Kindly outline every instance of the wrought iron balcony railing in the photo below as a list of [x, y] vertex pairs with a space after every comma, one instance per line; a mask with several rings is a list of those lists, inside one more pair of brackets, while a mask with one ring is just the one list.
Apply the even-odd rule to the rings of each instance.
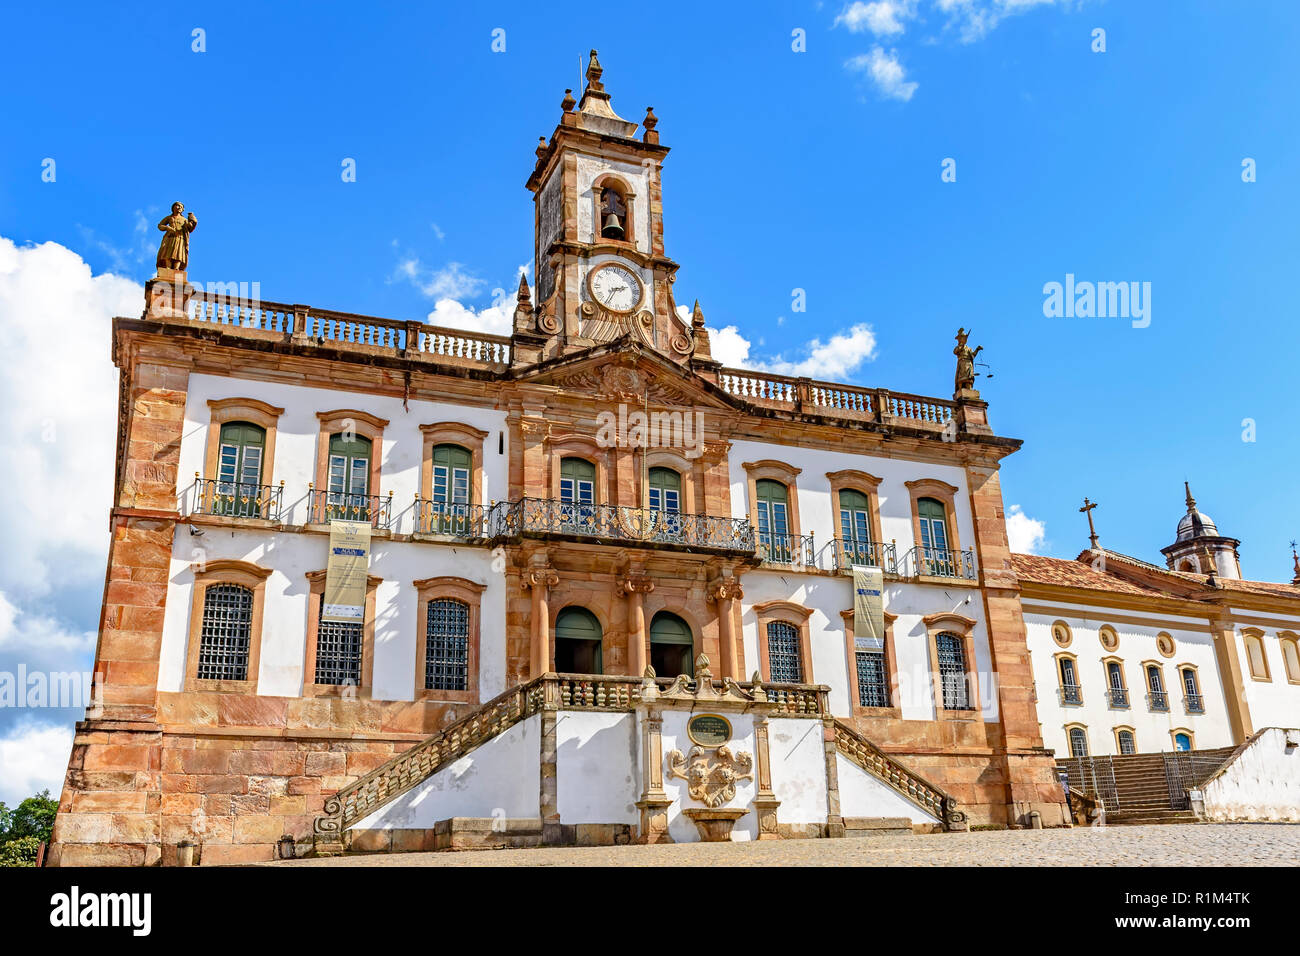
[[778, 534], [758, 532], [756, 538], [758, 552], [764, 563], [816, 568], [817, 556], [813, 535]]
[[1082, 699], [1081, 686], [1073, 684], [1064, 684], [1059, 687], [1059, 692], [1061, 703], [1067, 705], [1077, 705], [1082, 704]]
[[1107, 692], [1108, 701], [1111, 708], [1120, 709], [1128, 709], [1130, 705], [1128, 693], [1127, 689], [1111, 687]]
[[749, 520], [689, 514], [661, 510], [569, 502], [552, 499], [524, 498], [510, 502], [500, 502], [492, 508], [488, 521], [490, 537], [516, 537], [523, 535], [558, 534], [614, 541], [651, 543], [677, 547], [754, 553], [756, 546], [754, 531]]
[[928, 576], [972, 580], [976, 580], [977, 576], [973, 551], [930, 548], [919, 546], [908, 550], [898, 562], [897, 573], [903, 577], [919, 577]]
[[836, 537], [832, 543], [831, 556], [834, 562], [833, 567], [826, 569], [848, 572], [855, 565], [880, 568], [887, 573], [895, 573], [897, 568], [896, 545], [891, 543], [856, 541], [847, 541]]
[[225, 481], [218, 479], [202, 479], [196, 472], [194, 490], [194, 514], [280, 521], [283, 504], [284, 485], [283, 481], [278, 485], [267, 485]]
[[1147, 693], [1147, 701], [1149, 709], [1154, 712], [1168, 712], [1169, 708], [1169, 700], [1167, 692], [1153, 692]]
[[1187, 714], [1204, 714], [1205, 710], [1203, 694], [1185, 694], [1184, 701], [1185, 710]]
[[490, 510], [481, 505], [445, 502], [417, 498], [414, 507], [415, 527], [416, 533], [445, 535], [463, 539], [480, 539], [490, 535], [489, 523]]
[[368, 521], [377, 529], [386, 531], [390, 528], [392, 516], [392, 493], [386, 496], [349, 494], [311, 489], [309, 485], [308, 500], [308, 524], [325, 524], [332, 520]]

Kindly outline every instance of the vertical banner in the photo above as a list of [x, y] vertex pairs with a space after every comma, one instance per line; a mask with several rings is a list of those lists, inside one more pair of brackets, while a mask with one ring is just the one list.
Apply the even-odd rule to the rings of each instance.
[[330, 520], [330, 546], [326, 575], [322, 621], [335, 622], [359, 622], [363, 620], [367, 586], [368, 566], [371, 541], [371, 523], [359, 521]]
[[854, 628], [855, 650], [878, 650], [884, 648], [883, 573], [881, 568], [854, 565], [852, 569], [854, 586]]

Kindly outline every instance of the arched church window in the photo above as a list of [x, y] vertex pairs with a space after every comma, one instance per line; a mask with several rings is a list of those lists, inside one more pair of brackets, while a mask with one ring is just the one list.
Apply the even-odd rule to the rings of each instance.
[[557, 615], [555, 626], [555, 668], [558, 673], [602, 674], [602, 628], [594, 614], [582, 607], [568, 607]]

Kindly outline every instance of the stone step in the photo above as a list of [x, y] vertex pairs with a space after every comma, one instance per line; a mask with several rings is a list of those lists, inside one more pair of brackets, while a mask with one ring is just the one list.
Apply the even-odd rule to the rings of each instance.
[[881, 835], [909, 836], [913, 834], [912, 824], [909, 818], [902, 817], [898, 818], [872, 817], [861, 818], [857, 817], [844, 817], [845, 837], [861, 837]]

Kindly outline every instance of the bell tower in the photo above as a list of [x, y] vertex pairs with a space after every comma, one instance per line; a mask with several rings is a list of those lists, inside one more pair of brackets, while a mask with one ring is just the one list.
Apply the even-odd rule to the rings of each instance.
[[669, 148], [660, 145], [653, 108], [648, 108], [641, 124], [623, 119], [614, 111], [596, 51], [592, 49], [582, 98], [576, 102], [566, 89], [559, 123], [549, 139], [539, 140], [534, 168], [526, 184], [534, 196], [536, 288], [530, 304], [521, 298], [514, 323], [516, 364], [537, 362], [629, 336], [684, 364], [693, 358], [711, 361], [702, 322], [686, 324], [677, 316], [672, 287], [678, 265], [664, 254], [661, 167]]
[[1220, 534], [1214, 521], [1207, 515], [1199, 511], [1188, 482], [1185, 482], [1185, 498], [1186, 512], [1177, 526], [1175, 543], [1161, 549], [1171, 570], [1199, 574], [1213, 574], [1222, 579], [1241, 579], [1241, 573], [1238, 554], [1239, 540]]

